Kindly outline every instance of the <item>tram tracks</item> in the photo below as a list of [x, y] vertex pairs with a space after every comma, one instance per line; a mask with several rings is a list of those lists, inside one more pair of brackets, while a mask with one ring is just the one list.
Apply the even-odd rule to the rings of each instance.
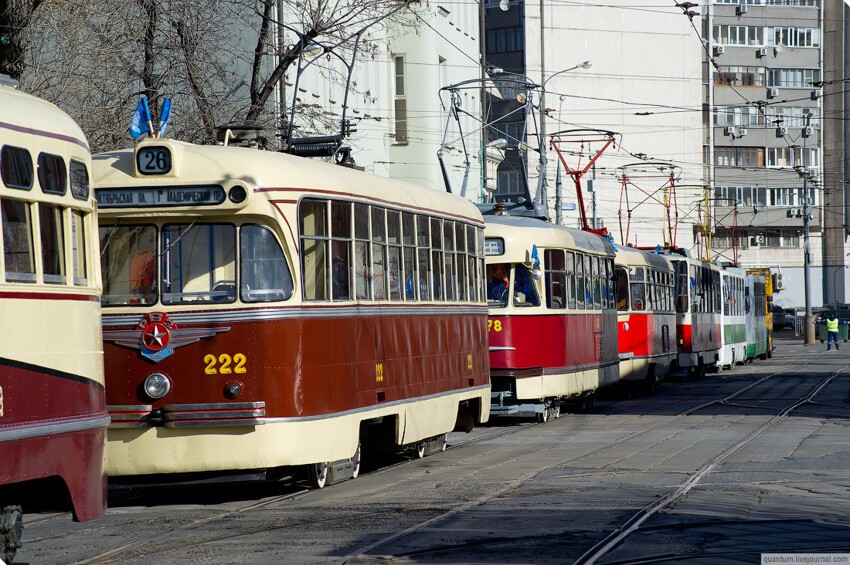
[[555, 463], [540, 467], [510, 482], [495, 490], [476, 499], [398, 532], [385, 536], [342, 557], [338, 563], [342, 565], [353, 562], [365, 556], [370, 552], [451, 517], [484, 504], [516, 489], [547, 471], [565, 465], [577, 462], [623, 444], [635, 438], [664, 427], [668, 427], [673, 423], [714, 405], [721, 405], [737, 398], [770, 379], [788, 372], [790, 367], [766, 375], [752, 382], [721, 399], [711, 400], [685, 410], [665, 421], [648, 427], [636, 430], [600, 447]]

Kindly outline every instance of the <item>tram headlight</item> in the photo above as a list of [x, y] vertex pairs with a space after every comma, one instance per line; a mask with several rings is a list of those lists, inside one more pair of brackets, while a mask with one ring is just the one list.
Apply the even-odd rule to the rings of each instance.
[[244, 386], [241, 382], [237, 381], [230, 381], [225, 386], [224, 393], [226, 397], [230, 399], [234, 399], [241, 395], [243, 391]]
[[146, 378], [143, 385], [145, 393], [150, 397], [154, 399], [158, 399], [163, 397], [171, 390], [171, 383], [168, 377], [161, 373], [153, 373]]
[[242, 202], [246, 199], [247, 195], [246, 189], [242, 185], [236, 185], [229, 189], [228, 196], [231, 202], [238, 204]]

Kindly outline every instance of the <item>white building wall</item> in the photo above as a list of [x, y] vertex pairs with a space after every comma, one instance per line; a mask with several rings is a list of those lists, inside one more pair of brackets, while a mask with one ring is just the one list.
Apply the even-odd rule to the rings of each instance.
[[[621, 241], [618, 220], [621, 190], [617, 172], [618, 166], [641, 161], [633, 155], [642, 154], [655, 161], [671, 162], [681, 167], [678, 194], [680, 221], [676, 244], [689, 249], [693, 246], [693, 225], [696, 221], [695, 200], [703, 198], [702, 143], [703, 139], [701, 62], [702, 47], [687, 18], [674, 5], [663, 9], [650, 0], [637, 0], [627, 7], [580, 5], [556, 2], [526, 2], [526, 64], [528, 77], [539, 83], [556, 73], [586, 60], [592, 61], [592, 68], [573, 70], [553, 78], [547, 84], [546, 107], [552, 109], [546, 123], [547, 132], [577, 128], [596, 128], [622, 133], [622, 144], [605, 152], [596, 166], [597, 212], [617, 242]], [[628, 243], [647, 246], [662, 243], [663, 206], [650, 197], [648, 202], [634, 209]], [[548, 203], [554, 217], [556, 154], [548, 151]], [[656, 178], [634, 181], [661, 201], [662, 181]], [[564, 179], [565, 202], [575, 202], [575, 191], [569, 178]], [[578, 225], [578, 212], [564, 211], [564, 225]], [[631, 205], [648, 198], [633, 187], [629, 189]], [[536, 166], [531, 165], [532, 186], [536, 186]], [[560, 95], [566, 95], [559, 115]], [[623, 216], [625, 225], [627, 211], [624, 203]], [[541, 38], [543, 42], [543, 56], [541, 61]], [[543, 17], [541, 34], [541, 5]]]
[[[349, 96], [347, 115], [356, 131], [347, 142], [357, 165], [373, 173], [418, 183], [437, 190], [446, 190], [437, 158], [447, 113], [440, 108], [439, 87], [480, 76], [477, 5], [469, 3], [448, 3], [442, 8], [437, 4], [414, 5], [396, 24], [371, 28], [356, 59]], [[316, 136], [338, 132], [344, 92], [346, 68], [336, 58], [323, 56], [301, 74], [297, 91], [296, 122]], [[476, 201], [480, 199], [479, 137], [475, 119], [464, 116], [462, 122], [464, 132], [474, 132], [466, 141], [470, 163], [468, 198]], [[403, 56], [408, 139], [406, 143], [398, 143], [395, 137], [395, 103], [396, 95], [395, 56]], [[457, 142], [444, 154], [454, 192], [460, 192], [465, 170], [461, 143]], [[478, 94], [463, 94], [463, 109], [480, 116], [480, 99]], [[448, 140], [459, 138], [456, 124], [452, 122]], [[289, 77], [289, 93], [294, 87], [294, 77]]]

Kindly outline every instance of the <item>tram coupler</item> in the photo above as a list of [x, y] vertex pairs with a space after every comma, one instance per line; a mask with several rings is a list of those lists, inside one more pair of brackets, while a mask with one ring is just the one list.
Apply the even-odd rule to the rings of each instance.
[[491, 408], [490, 413], [491, 417], [504, 418], [533, 418], [542, 421], [548, 420], [550, 416], [558, 417], [553, 413], [554, 407], [558, 405], [550, 400], [530, 401], [522, 401], [515, 399], [511, 391], [491, 392]]
[[21, 541], [23, 528], [23, 514], [20, 506], [16, 505], [4, 507], [0, 516], [0, 534], [3, 542], [2, 553], [3, 561], [8, 564], [13, 560], [18, 550], [22, 545]]

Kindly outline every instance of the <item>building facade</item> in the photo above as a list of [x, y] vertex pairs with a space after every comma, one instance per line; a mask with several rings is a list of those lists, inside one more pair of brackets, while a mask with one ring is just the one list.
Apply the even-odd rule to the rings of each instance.
[[830, 210], [825, 206], [824, 145], [825, 128], [822, 93], [824, 45], [823, 16], [819, 0], [714, 0], [701, 6], [703, 14], [705, 102], [706, 106], [705, 153], [710, 164], [708, 182], [713, 187], [713, 255], [723, 261], [736, 261], [743, 267], [768, 267], [782, 276], [783, 289], [774, 300], [783, 307], [804, 306], [804, 238], [808, 226], [811, 272], [810, 296], [812, 306], [824, 303], [822, 268], [833, 252], [824, 245]]

